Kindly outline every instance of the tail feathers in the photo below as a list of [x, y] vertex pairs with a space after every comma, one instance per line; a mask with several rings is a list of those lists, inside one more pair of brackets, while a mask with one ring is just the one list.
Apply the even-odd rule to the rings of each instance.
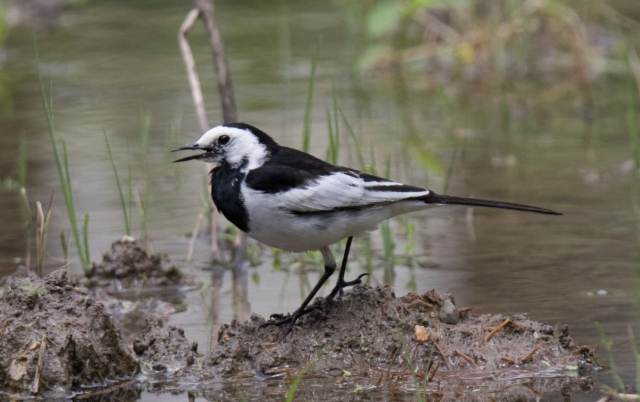
[[520, 204], [498, 201], [459, 197], [458, 197], [432, 193], [422, 199], [427, 203], [434, 204], [476, 206], [485, 207], [507, 209], [531, 212], [554, 215], [562, 215], [562, 213], [548, 209]]

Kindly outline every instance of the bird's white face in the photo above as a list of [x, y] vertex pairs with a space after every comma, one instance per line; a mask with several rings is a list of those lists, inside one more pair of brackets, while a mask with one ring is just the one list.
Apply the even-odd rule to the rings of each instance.
[[262, 144], [254, 134], [247, 130], [233, 127], [227, 127], [222, 125], [213, 128], [208, 131], [199, 139], [195, 142], [178, 149], [179, 150], [201, 150], [206, 151], [204, 154], [194, 155], [178, 160], [183, 161], [196, 159], [212, 163], [227, 163], [234, 168], [242, 167], [243, 169], [250, 170], [262, 165], [268, 154], [266, 147]]

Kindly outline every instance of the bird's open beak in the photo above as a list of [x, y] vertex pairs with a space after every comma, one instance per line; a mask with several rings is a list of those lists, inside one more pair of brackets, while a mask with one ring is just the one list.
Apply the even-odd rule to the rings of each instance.
[[203, 148], [197, 145], [199, 144], [195, 143], [189, 143], [182, 147], [173, 150], [170, 152], [174, 152], [184, 150], [200, 150], [205, 152], [201, 154], [197, 154], [189, 156], [173, 161], [174, 163], [178, 162], [182, 162], [192, 160], [202, 159], [210, 155], [211, 157], [212, 149]]

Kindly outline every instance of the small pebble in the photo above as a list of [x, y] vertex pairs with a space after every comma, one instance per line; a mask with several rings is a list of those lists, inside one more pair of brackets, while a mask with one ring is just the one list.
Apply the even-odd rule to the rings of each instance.
[[427, 342], [429, 339], [429, 334], [425, 327], [420, 325], [416, 325], [414, 328], [414, 331], [417, 342], [421, 344], [422, 343]]
[[444, 301], [439, 313], [439, 318], [441, 322], [449, 324], [456, 324], [460, 322], [460, 316], [458, 311], [452, 300], [448, 298], [444, 300]]

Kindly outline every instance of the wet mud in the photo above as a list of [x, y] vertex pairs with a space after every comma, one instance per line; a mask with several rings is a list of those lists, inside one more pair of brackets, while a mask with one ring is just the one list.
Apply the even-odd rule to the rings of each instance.
[[169, 378], [174, 377], [178, 377], [185, 374], [185, 370], [193, 365], [196, 361], [198, 357], [197, 351], [198, 347], [197, 341], [190, 343], [186, 338], [183, 330], [174, 326], [165, 326], [162, 321], [149, 319], [143, 336], [135, 340], [133, 344], [133, 349], [143, 363], [142, 369], [145, 374], [154, 375], [155, 378], [162, 377]]
[[[331, 314], [327, 315], [322, 311], [324, 299], [318, 298], [313, 305], [317, 308], [299, 320], [300, 325], [284, 341], [282, 328], [272, 326], [259, 329], [266, 319], [254, 314], [247, 323], [223, 325], [218, 333], [218, 345], [207, 355], [190, 364], [194, 351], [185, 338], [180, 347], [176, 347], [181, 373], [200, 382], [199, 391], [209, 399], [237, 398], [237, 391], [226, 390], [214, 381], [223, 379], [228, 383], [247, 383], [243, 396], [263, 400], [281, 400], [283, 395], [265, 393], [265, 383], [275, 382], [286, 391], [295, 377], [304, 371], [305, 381], [315, 381], [328, 391], [319, 400], [343, 400], [344, 395], [338, 396], [331, 391], [337, 386], [361, 393], [373, 392], [379, 396], [390, 390], [415, 392], [416, 379], [422, 388], [426, 379], [428, 392], [438, 400], [459, 399], [468, 391], [470, 400], [536, 400], [543, 394], [555, 391], [565, 393], [590, 389], [593, 385], [593, 352], [588, 348], [580, 348], [570, 338], [567, 327], [557, 339], [551, 326], [529, 320], [524, 313], [508, 317], [500, 315], [476, 315], [463, 308], [457, 308], [452, 297], [431, 292], [424, 294], [410, 294], [396, 299], [391, 289], [359, 285], [346, 293], [343, 303], [333, 303]], [[169, 338], [178, 336], [175, 329], [161, 332], [152, 324], [137, 345], [172, 343]], [[145, 348], [140, 358], [152, 358]], [[256, 379], [264, 386], [256, 387], [249, 384]], [[217, 385], [207, 391], [207, 384], [212, 381]], [[476, 393], [479, 386], [483, 393]], [[172, 350], [163, 346], [161, 350]]]
[[21, 271], [4, 280], [3, 294], [0, 298], [0, 382], [4, 394], [23, 396], [36, 395], [50, 399], [67, 396], [79, 391], [99, 387], [106, 387], [113, 383], [133, 378], [139, 371], [138, 359], [125, 342], [101, 303], [80, 289], [74, 281], [68, 279], [65, 269], [60, 269], [41, 279], [31, 272]]
[[105, 306], [107, 312], [111, 314], [115, 324], [129, 344], [142, 333], [148, 319], [167, 320], [169, 315], [186, 309], [184, 302], [188, 288], [197, 285], [192, 277], [184, 274], [172, 263], [166, 254], [149, 252], [143, 245], [131, 238], [124, 238], [111, 244], [111, 250], [103, 254], [101, 263], [92, 263], [91, 268], [85, 272], [84, 276], [78, 279], [79, 285], [83, 287]]
[[103, 254], [101, 263], [93, 263], [90, 269], [85, 272], [85, 277], [79, 279], [79, 283], [88, 288], [102, 288], [114, 293], [122, 293], [126, 294], [126, 290], [132, 290], [138, 292], [142, 287], [151, 288], [184, 285], [186, 279], [178, 267], [172, 264], [167, 255], [163, 253], [149, 253], [143, 245], [132, 239], [127, 238], [114, 242], [111, 246], [111, 250]]
[[291, 334], [283, 341], [283, 328], [274, 326], [259, 329], [266, 319], [254, 314], [247, 323], [233, 322], [220, 327], [217, 345], [205, 356], [198, 354], [198, 344], [188, 341], [182, 329], [164, 324], [164, 318], [154, 317], [153, 308], [137, 310], [146, 329], [132, 343], [127, 343], [106, 306], [67, 277], [65, 270], [58, 270], [43, 279], [24, 271], [6, 279], [0, 302], [0, 381], [6, 396], [44, 396], [49, 399], [83, 393], [83, 397], [110, 400], [117, 394], [124, 400], [134, 400], [144, 386], [155, 392], [189, 392], [209, 400], [237, 400], [238, 395], [251, 400], [282, 400], [297, 375], [305, 376], [299, 393], [303, 400], [343, 400], [346, 394], [366, 398], [401, 399], [414, 395], [418, 386], [435, 400], [535, 400], [551, 392], [566, 394], [593, 387], [593, 353], [591, 349], [577, 346], [564, 326], [556, 337], [552, 327], [528, 319], [526, 315], [475, 315], [469, 309], [456, 307], [453, 297], [432, 292], [395, 297], [392, 289], [358, 285], [346, 292], [343, 302], [332, 302], [330, 315], [324, 313], [324, 298], [317, 298]]

